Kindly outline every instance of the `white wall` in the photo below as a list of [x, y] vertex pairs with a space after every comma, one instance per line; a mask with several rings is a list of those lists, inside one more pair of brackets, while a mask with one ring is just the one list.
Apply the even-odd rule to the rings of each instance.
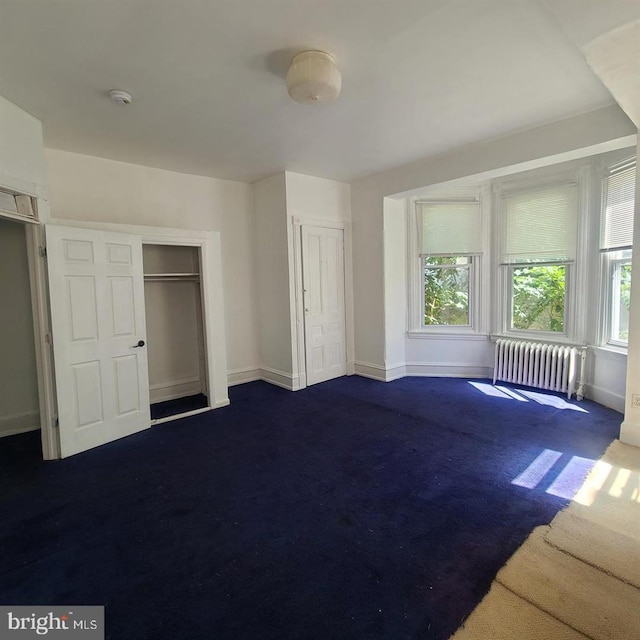
[[385, 371], [385, 346], [386, 340], [384, 322], [385, 309], [384, 288], [384, 278], [383, 195], [367, 181], [363, 180], [352, 184], [352, 215], [354, 328], [356, 372], [362, 373], [358, 363]]
[[0, 185], [18, 191], [39, 197], [46, 197], [46, 172], [43, 154], [43, 142], [41, 122], [0, 95]]
[[286, 181], [286, 201], [287, 213], [289, 217], [298, 216], [309, 221], [319, 220], [350, 221], [351, 217], [350, 186], [344, 183], [286, 171], [285, 175]]
[[272, 381], [286, 387], [290, 387], [292, 383], [293, 369], [290, 275], [286, 206], [285, 173], [280, 173], [253, 184], [256, 227], [256, 270], [259, 306], [258, 327], [260, 346], [260, 365], [263, 375]]
[[405, 363], [406, 359], [405, 338], [407, 327], [408, 286], [407, 279], [407, 246], [406, 203], [405, 199], [396, 199], [386, 198], [383, 207], [384, 259], [385, 320], [385, 372], [387, 381], [406, 374]]
[[586, 397], [624, 414], [625, 400], [625, 387], [627, 368], [627, 355], [608, 350], [595, 347], [588, 350], [586, 370], [586, 378], [588, 382], [586, 388]]
[[146, 336], [148, 360], [150, 399], [152, 403], [206, 392], [205, 380], [201, 376], [203, 362], [202, 358], [204, 347], [201, 326], [202, 315], [199, 284], [194, 282], [145, 280], [145, 307], [147, 331]]
[[407, 375], [420, 376], [488, 377], [492, 375], [494, 347], [487, 335], [461, 335], [453, 337], [438, 335], [426, 335], [407, 338], [407, 356], [406, 371]]
[[254, 273], [254, 235], [252, 189], [248, 184], [178, 173], [56, 150], [46, 149], [45, 155], [49, 180], [51, 215], [55, 218], [83, 221], [120, 223], [220, 231], [221, 235], [227, 345], [227, 358], [230, 380], [246, 370], [256, 370], [259, 361], [257, 331], [258, 322]]
[[0, 341], [0, 436], [39, 428], [39, 407], [29, 277], [24, 224], [4, 220], [0, 219], [0, 297], [2, 301]]

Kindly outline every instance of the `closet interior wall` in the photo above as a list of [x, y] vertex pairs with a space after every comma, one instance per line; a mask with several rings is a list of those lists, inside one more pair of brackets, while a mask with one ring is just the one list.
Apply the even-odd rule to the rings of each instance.
[[25, 224], [0, 218], [0, 298], [2, 302], [0, 313], [0, 437], [40, 428], [39, 404], [34, 335]]
[[167, 245], [143, 244], [143, 255], [146, 321], [147, 329], [146, 341], [148, 357], [150, 396], [151, 404], [199, 394], [207, 395], [207, 388], [200, 275], [200, 256], [198, 247]]

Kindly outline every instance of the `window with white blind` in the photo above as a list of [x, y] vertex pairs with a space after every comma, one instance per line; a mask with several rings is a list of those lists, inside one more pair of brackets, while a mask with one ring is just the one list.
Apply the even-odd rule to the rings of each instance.
[[602, 317], [602, 343], [626, 348], [628, 340], [633, 234], [636, 176], [636, 158], [629, 158], [608, 168], [603, 181], [600, 233], [600, 247], [603, 265], [603, 308], [605, 312]]
[[482, 220], [480, 204], [477, 200], [462, 201], [440, 200], [436, 201], [422, 201], [416, 203], [416, 218], [418, 225], [418, 245], [420, 260], [422, 302], [421, 307], [421, 325], [423, 329], [450, 327], [473, 329], [477, 305], [477, 281], [480, 256], [482, 252]]
[[506, 284], [504, 318], [505, 331], [513, 332], [560, 334], [567, 334], [567, 318], [571, 269], [576, 257], [578, 209], [578, 185], [574, 182], [552, 185], [502, 193], [502, 218], [501, 263]]

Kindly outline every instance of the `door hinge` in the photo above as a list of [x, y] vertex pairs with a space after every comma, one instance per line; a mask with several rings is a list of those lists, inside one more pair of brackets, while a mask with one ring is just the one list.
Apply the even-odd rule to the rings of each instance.
[[51, 345], [52, 345], [52, 336], [50, 333], [46, 333], [44, 339], [46, 344]]
[[59, 420], [57, 416], [54, 416], [52, 419], [52, 427], [55, 429], [59, 429]]
[[47, 256], [47, 251], [46, 246], [39, 246], [38, 248], [39, 256], [43, 258], [46, 258]]

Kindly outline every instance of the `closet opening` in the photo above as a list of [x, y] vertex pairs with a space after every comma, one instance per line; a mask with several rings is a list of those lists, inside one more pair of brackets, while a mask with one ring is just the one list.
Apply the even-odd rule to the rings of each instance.
[[151, 421], [155, 424], [208, 410], [210, 406], [208, 395], [206, 346], [204, 337], [203, 304], [201, 284], [202, 265], [200, 247], [164, 244], [143, 244], [143, 261], [146, 325], [146, 344], [148, 360]]
[[0, 297], [3, 302], [1, 315], [0, 348], [0, 438], [20, 436], [4, 443], [10, 447], [30, 448], [37, 457], [42, 455], [39, 393], [30, 276], [30, 261], [27, 246], [27, 224], [0, 216]]

